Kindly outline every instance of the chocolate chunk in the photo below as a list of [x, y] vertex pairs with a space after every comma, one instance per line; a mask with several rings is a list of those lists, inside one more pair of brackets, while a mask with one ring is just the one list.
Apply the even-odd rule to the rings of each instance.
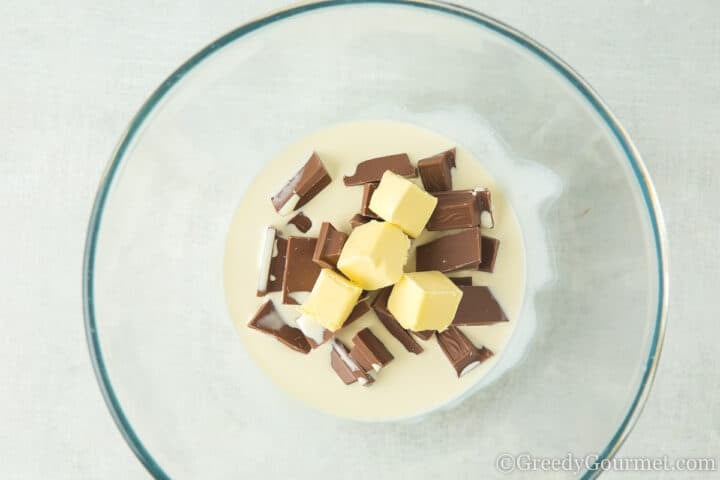
[[431, 231], [438, 231], [472, 227], [478, 225], [487, 228], [494, 228], [490, 190], [477, 188], [472, 190], [462, 190], [438, 192], [432, 193], [439, 200], [429, 220], [426, 228]]
[[298, 304], [302, 303], [289, 294], [296, 292], [310, 292], [320, 272], [320, 267], [313, 262], [313, 255], [317, 242], [317, 238], [307, 237], [289, 237], [287, 242], [285, 270], [284, 270], [282, 286], [282, 300], [284, 304]]
[[501, 307], [488, 287], [484, 286], [459, 286], [463, 293], [462, 297], [455, 316], [451, 325], [488, 325], [496, 323], [509, 321]]
[[355, 172], [352, 176], [345, 176], [343, 180], [346, 186], [358, 185], [371, 182], [379, 182], [385, 171], [389, 170], [401, 176], [408, 177], [413, 177], [417, 176], [416, 169], [412, 165], [407, 154], [403, 153], [375, 158], [361, 162], [357, 166]]
[[346, 326], [365, 315], [370, 310], [370, 306], [367, 300], [360, 300], [353, 309], [344, 323], [343, 326]]
[[312, 257], [312, 261], [321, 267], [333, 269], [335, 268], [342, 249], [348, 237], [346, 233], [337, 230], [328, 222], [323, 222], [321, 226], [319, 236]]
[[471, 286], [472, 284], [472, 277], [468, 276], [463, 276], [465, 277], [449, 277], [450, 280], [454, 283], [459, 286]]
[[317, 154], [313, 152], [310, 157], [304, 165], [271, 200], [276, 211], [282, 215], [286, 215], [300, 208], [306, 204], [332, 182], [328, 173]]
[[370, 222], [373, 219], [369, 217], [366, 217], [360, 214], [355, 214], [349, 221], [350, 224], [353, 229], [360, 225]]
[[368, 386], [373, 383], [373, 378], [366, 374], [349, 355], [346, 347], [337, 339], [332, 339], [331, 362], [331, 366], [345, 384], [348, 385], [357, 382], [364, 386]]
[[355, 335], [352, 340], [354, 346], [350, 352], [350, 357], [363, 369], [367, 372], [374, 371], [378, 372], [394, 358], [384, 345], [373, 333], [369, 328], [364, 328]]
[[417, 247], [416, 252], [416, 271], [430, 271], [437, 270], [441, 272], [448, 272], [466, 268], [477, 269], [481, 260], [481, 253], [480, 232], [478, 227], [473, 227], [454, 234], [448, 235]]
[[268, 293], [281, 291], [286, 260], [287, 240], [279, 236], [277, 230], [272, 227], [268, 227], [265, 233], [265, 237], [263, 241], [259, 271], [260, 272], [257, 289], [257, 296], [262, 296]]
[[455, 160], [456, 148], [448, 150], [418, 161], [418, 170], [425, 190], [429, 192], [436, 192], [452, 190], [452, 184], [451, 169], [455, 167]]
[[329, 331], [309, 317], [305, 315], [302, 315], [296, 320], [298, 327], [305, 337], [310, 347], [314, 349], [330, 340], [333, 336], [333, 332]]
[[422, 347], [417, 343], [410, 333], [410, 331], [403, 328], [390, 312], [387, 307], [387, 303], [392, 287], [386, 287], [379, 292], [372, 304], [372, 307], [378, 317], [388, 331], [404, 346], [406, 350], [412, 353], [419, 354], [423, 351]]
[[491, 273], [494, 271], [494, 267], [500, 243], [499, 240], [491, 237], [481, 236], [481, 253], [482, 259], [480, 264], [477, 270]]
[[461, 377], [484, 361], [492, 356], [493, 352], [484, 347], [478, 348], [474, 346], [466, 336], [457, 327], [451, 326], [443, 332], [437, 332], [437, 339], [442, 350], [456, 371], [458, 377]]
[[297, 328], [292, 327], [287, 324], [276, 309], [272, 300], [268, 300], [261, 306], [248, 323], [249, 327], [274, 336], [277, 340], [296, 351], [307, 354], [311, 348], [302, 332]]
[[418, 331], [418, 332], [413, 331], [412, 333], [419, 338], [426, 341], [430, 339], [436, 331], [434, 330], [426, 330], [422, 331]]
[[312, 226], [312, 222], [309, 217], [305, 216], [303, 212], [299, 212], [293, 217], [287, 223], [294, 225], [297, 229], [303, 233], [307, 233]]
[[473, 191], [477, 199], [480, 211], [480, 225], [484, 228], [494, 228], [494, 219], [492, 205], [491, 194], [488, 189], [475, 189]]
[[360, 211], [360, 215], [361, 215], [367, 218], [378, 219], [380, 217], [370, 210], [369, 205], [372, 195], [377, 187], [379, 183], [366, 183], [364, 185], [362, 202]]
[[469, 228], [480, 224], [481, 218], [481, 213], [480, 206], [472, 190], [462, 190], [458, 191], [435, 192], [434, 194], [438, 200], [436, 207], [429, 220], [426, 228], [431, 231], [438, 231], [462, 228]]

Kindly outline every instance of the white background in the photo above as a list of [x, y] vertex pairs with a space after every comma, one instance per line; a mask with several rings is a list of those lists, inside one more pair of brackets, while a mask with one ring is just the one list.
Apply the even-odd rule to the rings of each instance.
[[[151, 91], [182, 61], [220, 34], [270, 9], [289, 4], [285, 1], [80, 1], [70, 2], [3, 0], [0, 4], [0, 351], [0, 478], [148, 478], [125, 444], [107, 412], [94, 379], [85, 344], [81, 303], [81, 263], [86, 223], [100, 175], [127, 122]], [[671, 245], [670, 319], [658, 375], [644, 414], [619, 455], [624, 456], [720, 456], [720, 277], [720, 3], [713, 0], [535, 1], [465, 0], [465, 4], [490, 14], [528, 33], [569, 62], [597, 89], [623, 123], [644, 156], [664, 207]], [[674, 474], [643, 476], [647, 478], [711, 478], [718, 474]]]

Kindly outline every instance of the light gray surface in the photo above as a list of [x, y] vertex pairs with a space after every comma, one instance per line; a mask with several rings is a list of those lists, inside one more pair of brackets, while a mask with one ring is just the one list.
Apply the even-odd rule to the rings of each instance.
[[[0, 6], [0, 212], [3, 228], [0, 237], [0, 318], [2, 323], [0, 381], [0, 476], [4, 478], [146, 478], [146, 474], [122, 440], [104, 407], [89, 364], [82, 327], [80, 269], [86, 221], [100, 174], [126, 123], [152, 89], [184, 59], [215, 37], [239, 23], [288, 2], [171, 2], [163, 3], [127, 2], [109, 7], [86, 1], [62, 6], [39, 0], [32, 2], [3, 2]], [[533, 36], [574, 66], [600, 93], [621, 120], [643, 154], [663, 204], [670, 237], [671, 267], [670, 321], [657, 380], [644, 413], [620, 456], [720, 457], [720, 372], [715, 366], [720, 328], [720, 303], [715, 277], [720, 265], [715, 246], [720, 242], [720, 136], [717, 129], [720, 122], [720, 4], [698, 0], [687, 6], [673, 1], [581, 2], [561, 0], [550, 2], [469, 1], [465, 3], [499, 18]], [[652, 478], [709, 478], [714, 475], [673, 473]]]

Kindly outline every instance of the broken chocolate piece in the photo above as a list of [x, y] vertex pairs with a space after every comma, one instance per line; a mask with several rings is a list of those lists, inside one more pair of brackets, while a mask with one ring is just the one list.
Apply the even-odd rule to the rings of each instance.
[[394, 358], [384, 345], [373, 333], [369, 328], [364, 328], [355, 335], [352, 340], [354, 346], [350, 352], [350, 357], [363, 369], [367, 372], [373, 371], [378, 372]]
[[417, 247], [416, 252], [416, 271], [433, 271], [448, 272], [466, 268], [477, 269], [481, 260], [481, 253], [480, 232], [478, 227], [473, 227], [454, 234], [448, 235]]
[[418, 170], [425, 190], [429, 192], [438, 192], [452, 190], [452, 184], [451, 169], [455, 167], [455, 160], [456, 148], [448, 150], [418, 161]]
[[480, 205], [475, 195], [472, 190], [460, 190], [456, 191], [435, 192], [434, 194], [438, 200], [436, 207], [429, 220], [426, 228], [431, 231], [438, 231], [472, 227], [481, 224], [481, 212]]
[[419, 331], [417, 332], [413, 331], [412, 333], [416, 336], [426, 341], [430, 339], [436, 331], [434, 330], [422, 330], [424, 331]]
[[349, 221], [350, 224], [353, 229], [360, 225], [370, 222], [373, 219], [369, 217], [366, 217], [360, 214], [355, 214]]
[[494, 228], [494, 220], [491, 197], [491, 192], [487, 189], [483, 189], [475, 188], [473, 191], [478, 203], [480, 211], [480, 225], [484, 228]]
[[373, 182], [379, 182], [385, 171], [389, 170], [401, 176], [408, 177], [413, 177], [417, 176], [416, 169], [412, 165], [407, 154], [403, 153], [375, 158], [361, 162], [357, 166], [355, 172], [352, 176], [345, 176], [343, 180], [346, 186], [358, 185]]
[[330, 340], [333, 336], [333, 332], [329, 331], [306, 315], [301, 315], [296, 321], [299, 329], [305, 337], [310, 347], [314, 349]]
[[485, 286], [458, 286], [464, 292], [452, 323], [452, 325], [469, 325], [473, 326], [482, 325], [488, 325], [496, 323], [509, 321], [507, 317], [489, 288]]
[[360, 211], [360, 215], [361, 215], [367, 218], [378, 219], [381, 218], [373, 212], [369, 207], [370, 201], [374, 192], [378, 185], [378, 183], [366, 183], [364, 185], [362, 202]]
[[306, 204], [332, 182], [328, 173], [317, 154], [313, 151], [308, 160], [277, 194], [272, 197], [271, 200], [276, 211], [281, 215], [286, 215], [300, 208]]
[[491, 237], [481, 236], [481, 253], [482, 259], [480, 264], [477, 270], [491, 273], [494, 271], [494, 266], [499, 248], [500, 240]]
[[450, 280], [458, 286], [471, 286], [472, 284], [472, 277], [468, 276], [465, 276], [461, 277], [449, 277]]
[[317, 238], [307, 237], [289, 237], [287, 242], [285, 268], [282, 279], [282, 300], [284, 304], [298, 304], [303, 303], [296, 298], [293, 298], [292, 293], [297, 292], [311, 292], [316, 280], [320, 273], [320, 267], [313, 262], [313, 255], [317, 242]]
[[492, 356], [494, 353], [485, 347], [477, 348], [470, 341], [458, 328], [451, 326], [443, 332], [437, 332], [437, 340], [442, 350], [456, 371], [458, 377], [461, 377], [473, 369]]
[[307, 233], [312, 226], [312, 222], [309, 217], [305, 216], [303, 212], [299, 212], [286, 223], [294, 225], [297, 229], [303, 233]]
[[346, 326], [365, 315], [371, 309], [369, 304], [366, 299], [361, 299], [356, 305], [353, 309], [344, 323], [343, 326]]
[[342, 249], [348, 237], [346, 233], [337, 230], [328, 222], [323, 222], [320, 231], [316, 246], [312, 256], [312, 261], [321, 267], [333, 269], [335, 268]]
[[263, 241], [259, 269], [260, 274], [258, 279], [257, 296], [262, 296], [268, 293], [281, 291], [286, 260], [287, 240], [279, 236], [277, 230], [272, 227], [268, 227], [265, 233], [265, 237]]
[[333, 339], [331, 343], [332, 347], [331, 354], [331, 366], [345, 384], [348, 385], [357, 382], [364, 386], [370, 385], [374, 380], [362, 370], [350, 356], [345, 345], [337, 339]]
[[268, 300], [261, 306], [248, 323], [249, 327], [274, 336], [277, 340], [296, 351], [307, 354], [311, 348], [303, 333], [297, 328], [292, 327], [287, 324], [276, 309], [272, 300]]
[[383, 289], [379, 292], [372, 304], [372, 307], [378, 317], [388, 331], [404, 346], [406, 350], [412, 353], [419, 354], [423, 351], [422, 347], [417, 343], [410, 333], [410, 331], [403, 328], [390, 312], [387, 307], [387, 302], [392, 289], [392, 285]]

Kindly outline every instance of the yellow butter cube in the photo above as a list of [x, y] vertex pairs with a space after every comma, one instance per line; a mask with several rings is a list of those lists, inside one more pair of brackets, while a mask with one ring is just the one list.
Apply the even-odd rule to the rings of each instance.
[[366, 224], [358, 226], [352, 231], [344, 245], [337, 263], [337, 268], [350, 279], [365, 290], [375, 290], [392, 284], [398, 281], [403, 273], [403, 268], [407, 260], [410, 241], [398, 226], [385, 222], [372, 221]]
[[384, 173], [378, 186], [373, 193], [369, 205], [369, 209], [386, 221], [396, 224], [407, 234], [414, 238], [420, 235], [434, 210], [438, 200], [410, 181], [388, 170]]
[[300, 311], [309, 317], [315, 322], [330, 331], [337, 331], [343, 324], [356, 304], [362, 292], [361, 288], [339, 274], [329, 269], [322, 269], [305, 303], [300, 306]]
[[436, 271], [405, 273], [393, 289], [388, 300], [388, 309], [404, 328], [416, 331], [430, 330], [444, 331], [451, 323], [455, 315], [463, 294], [461, 290], [447, 277], [443, 273]]

